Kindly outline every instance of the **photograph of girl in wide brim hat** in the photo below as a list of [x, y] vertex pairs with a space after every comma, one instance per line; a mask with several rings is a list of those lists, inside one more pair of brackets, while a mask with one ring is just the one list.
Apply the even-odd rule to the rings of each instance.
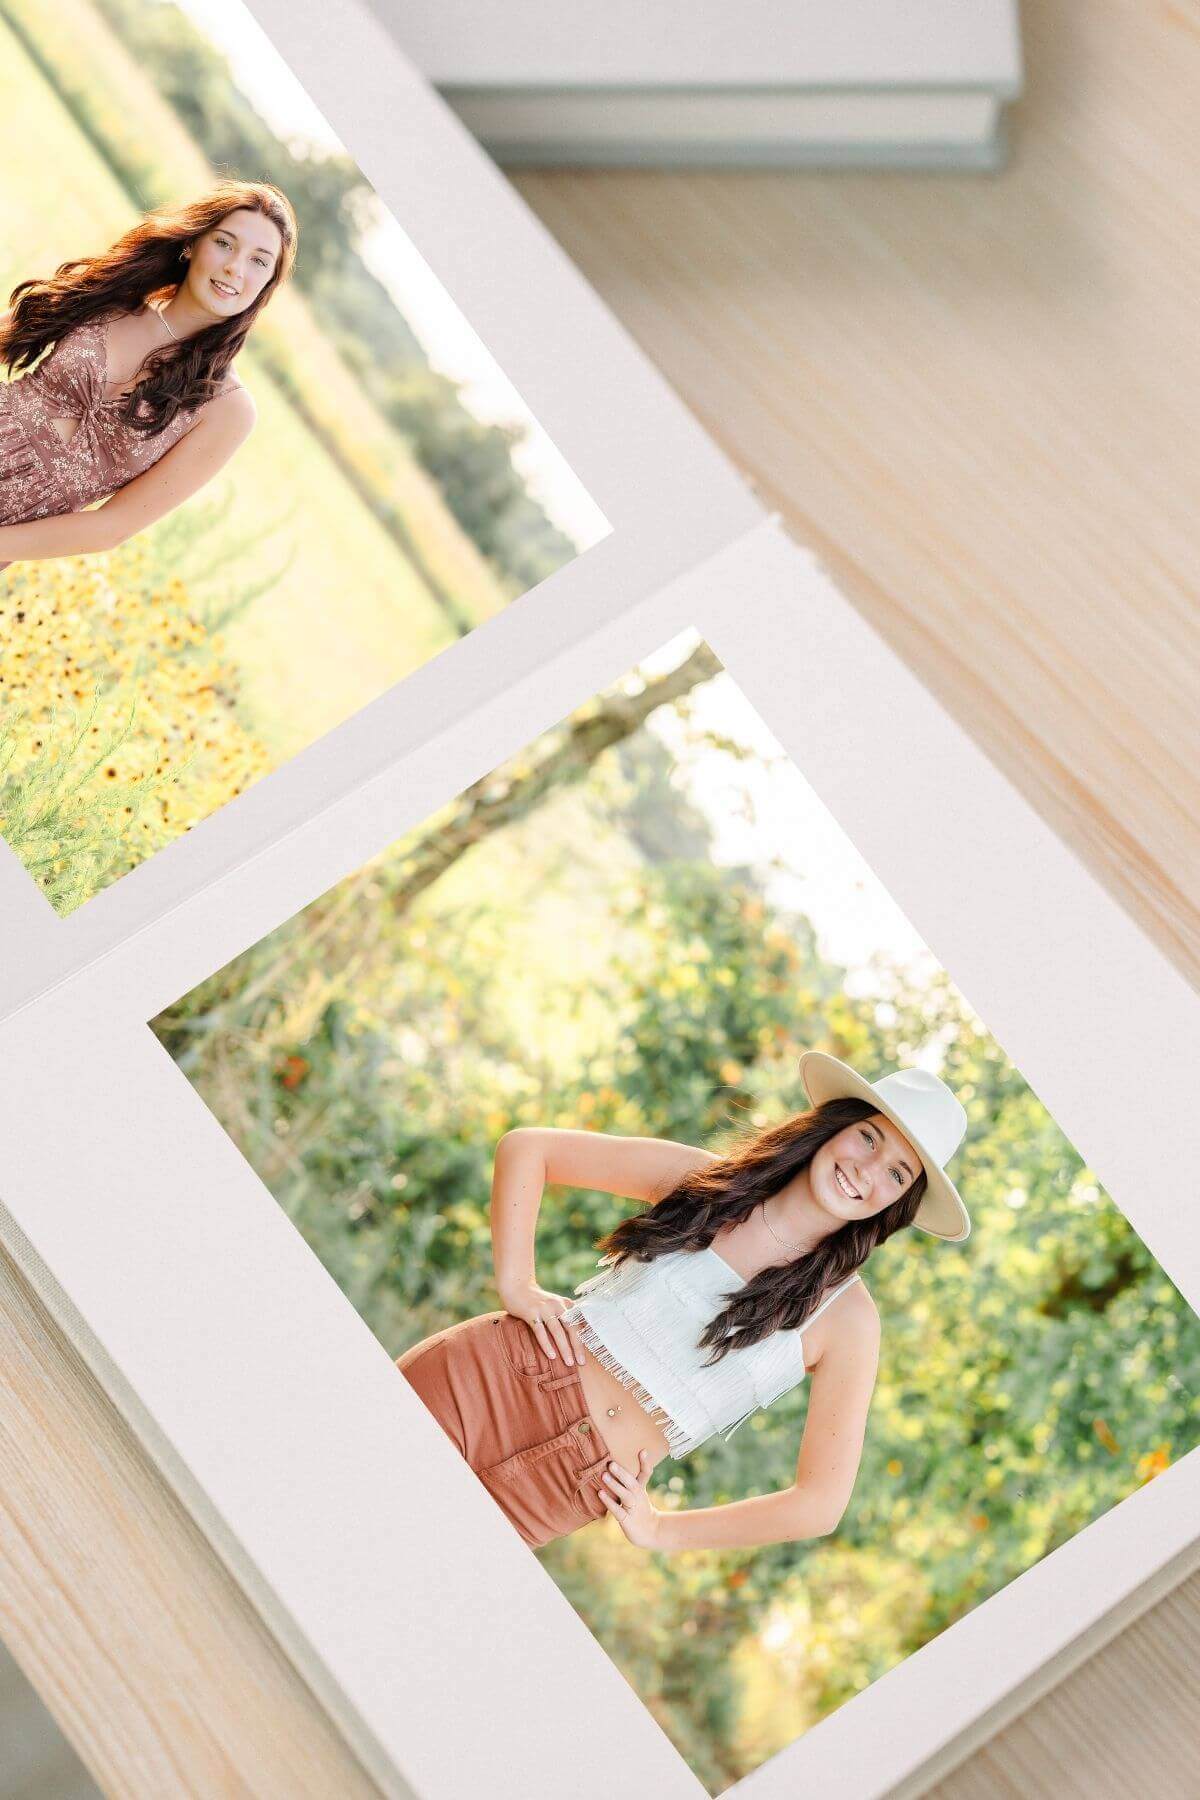
[[[837, 1528], [858, 1472], [879, 1356], [880, 1316], [860, 1274], [876, 1247], [909, 1225], [953, 1243], [969, 1236], [969, 1215], [944, 1166], [965, 1137], [966, 1112], [945, 1081], [922, 1068], [896, 1069], [872, 1083], [835, 1057], [810, 1050], [799, 1065], [811, 1106], [720, 1155], [682, 1143], [558, 1128], [520, 1127], [502, 1136], [494, 1158], [491, 1215], [496, 1287], [506, 1310], [462, 1321], [410, 1347], [396, 1364], [528, 1545], [539, 1547], [610, 1512], [631, 1544], [662, 1551], [747, 1547], [824, 1536]], [[809, 1400], [793, 1485], [714, 1507], [661, 1509], [650, 1499], [649, 1476], [663, 1458], [683, 1459], [714, 1434], [726, 1435], [807, 1379]], [[647, 1211], [623, 1219], [603, 1238], [601, 1271], [579, 1286], [575, 1303], [539, 1285], [534, 1272], [534, 1233], [544, 1187], [562, 1183], [648, 1202]]]
[[[713, 651], [689, 629], [523, 746], [151, 1021], [155, 1034], [374, 1337], [385, 1362], [379, 1394], [407, 1474], [362, 1516], [383, 1534], [409, 1528], [406, 1504], [442, 1497], [431, 1555], [459, 1568], [463, 1537], [486, 1519], [536, 1560], [713, 1793], [721, 1793], [1192, 1449], [1200, 1432], [1200, 1322], [1055, 1119]], [[969, 907], [975, 873], [937, 856], [937, 876]]]
[[182, 504], [219, 473], [254, 428], [257, 409], [233, 366], [258, 317], [292, 270], [297, 248], [297, 222], [287, 195], [270, 183], [225, 178], [195, 200], [155, 207], [105, 251], [63, 262], [51, 275], [18, 282], [0, 319], [0, 363], [10, 378], [0, 388], [0, 570], [12, 563], [114, 550]]

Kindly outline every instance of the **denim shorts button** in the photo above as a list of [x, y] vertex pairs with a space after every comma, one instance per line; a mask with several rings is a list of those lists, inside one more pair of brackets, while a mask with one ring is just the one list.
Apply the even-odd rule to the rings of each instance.
[[591, 1428], [591, 1423], [587, 1420], [579, 1422], [577, 1429], [582, 1434], [586, 1434], [590, 1432]]

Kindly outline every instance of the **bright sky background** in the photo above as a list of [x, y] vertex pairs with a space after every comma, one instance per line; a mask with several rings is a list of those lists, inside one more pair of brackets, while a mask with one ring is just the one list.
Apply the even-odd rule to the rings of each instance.
[[[433, 367], [460, 384], [463, 401], [481, 422], [523, 425], [526, 436], [512, 456], [527, 486], [551, 517], [582, 551], [609, 533], [610, 525], [403, 230], [380, 203], [378, 226], [357, 245], [364, 261], [388, 290], [423, 346]], [[180, 7], [228, 58], [236, 84], [274, 131], [287, 142], [299, 138], [345, 155], [343, 146], [256, 20], [238, 0], [176, 0]]]
[[[809, 917], [816, 931], [823, 956], [847, 966], [849, 990], [863, 995], [877, 990], [866, 966], [876, 954], [927, 976], [940, 966], [877, 877], [731, 678], [725, 673], [693, 690], [691, 719], [686, 725], [667, 707], [655, 714], [649, 725], [674, 753], [689, 796], [714, 827], [714, 859], [721, 864], [780, 865], [767, 877], [766, 892], [773, 903]], [[676, 668], [700, 639], [688, 630], [638, 666], [650, 676]], [[687, 737], [698, 728], [710, 729], [757, 752], [743, 762], [707, 745], [688, 745]]]

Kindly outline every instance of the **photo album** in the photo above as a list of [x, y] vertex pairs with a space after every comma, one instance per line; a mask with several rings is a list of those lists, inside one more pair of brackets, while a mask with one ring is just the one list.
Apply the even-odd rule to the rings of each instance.
[[223, 0], [0, 1], [0, 1241], [382, 1793], [431, 1800], [651, 1792], [664, 1797], [912, 1794], [1200, 1557], [1200, 1218], [1185, 1175], [1200, 1071], [1200, 999], [728, 463], [361, 0]]

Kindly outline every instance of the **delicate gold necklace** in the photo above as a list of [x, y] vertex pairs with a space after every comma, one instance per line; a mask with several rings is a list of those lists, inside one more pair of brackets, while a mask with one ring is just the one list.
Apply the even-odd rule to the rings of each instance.
[[161, 321], [166, 327], [172, 338], [176, 341], [181, 341], [178, 335], [174, 331], [165, 315], [165, 310], [162, 308], [157, 309], [158, 315]]
[[805, 1246], [787, 1240], [774, 1230], [766, 1214], [766, 1201], [764, 1200], [760, 1205], [763, 1221], [771, 1235], [780, 1246], [794, 1253], [803, 1253]]

